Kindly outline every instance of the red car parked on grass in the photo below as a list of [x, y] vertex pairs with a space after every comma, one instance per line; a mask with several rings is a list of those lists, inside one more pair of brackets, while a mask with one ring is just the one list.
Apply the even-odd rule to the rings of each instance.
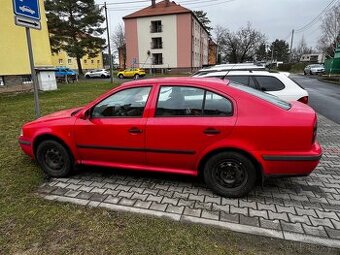
[[19, 140], [20, 145], [24, 152], [38, 161], [43, 170], [50, 176], [61, 177], [68, 175], [75, 164], [80, 164], [193, 175], [202, 174], [207, 185], [218, 194], [231, 197], [238, 197], [247, 194], [253, 187], [257, 178], [264, 178], [268, 176], [286, 176], [309, 175], [317, 165], [321, 157], [321, 148], [316, 139], [317, 115], [308, 105], [297, 102], [288, 103], [268, 94], [240, 85], [232, 83], [226, 86], [225, 81], [190, 78], [166, 78], [135, 81], [126, 83], [110, 91], [84, 107], [62, 111], [45, 116], [24, 125]]

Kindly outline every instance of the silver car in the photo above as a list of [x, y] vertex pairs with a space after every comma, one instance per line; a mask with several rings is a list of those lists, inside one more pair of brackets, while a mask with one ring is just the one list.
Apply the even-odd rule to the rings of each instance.
[[95, 69], [97, 70], [92, 70], [86, 73], [85, 74], [85, 78], [108, 78], [110, 77], [110, 73], [105, 69]]
[[313, 75], [323, 73], [325, 72], [325, 69], [323, 65], [321, 64], [313, 64], [306, 66], [304, 70], [304, 75]]

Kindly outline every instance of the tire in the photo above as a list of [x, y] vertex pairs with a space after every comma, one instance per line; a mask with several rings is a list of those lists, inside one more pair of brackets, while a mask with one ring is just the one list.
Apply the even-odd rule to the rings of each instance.
[[88, 75], [85, 76], [86, 79], [90, 79], [90, 76]]
[[135, 74], [134, 77], [135, 80], [139, 79], [140, 75], [139, 74]]
[[235, 152], [223, 152], [213, 156], [209, 159], [205, 165], [204, 170], [204, 179], [207, 185], [216, 193], [223, 196], [228, 197], [234, 198], [241, 197], [247, 194], [254, 187], [256, 180], [256, 170], [254, 165], [251, 160], [242, 154]]
[[310, 71], [310, 75], [313, 75], [313, 73], [314, 72]]
[[37, 149], [36, 156], [38, 162], [44, 172], [48, 175], [52, 177], [64, 177], [69, 174], [73, 167], [73, 159], [68, 151], [63, 145], [56, 141], [52, 140], [45, 140], [39, 144]]
[[306, 71], [304, 71], [304, 75], [307, 75]]
[[124, 78], [123, 74], [119, 74], [118, 78], [119, 76], [119, 79], [123, 79]]
[[107, 77], [103, 74], [102, 73], [101, 78], [105, 78]]

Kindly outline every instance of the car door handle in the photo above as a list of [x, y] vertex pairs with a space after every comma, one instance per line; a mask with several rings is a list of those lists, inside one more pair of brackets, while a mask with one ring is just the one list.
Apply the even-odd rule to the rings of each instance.
[[136, 127], [133, 127], [129, 129], [128, 132], [134, 134], [141, 134], [143, 131], [140, 129]]
[[203, 131], [205, 135], [206, 134], [211, 134], [209, 135], [214, 134], [218, 134], [222, 133], [218, 130], [213, 128], [208, 128]]

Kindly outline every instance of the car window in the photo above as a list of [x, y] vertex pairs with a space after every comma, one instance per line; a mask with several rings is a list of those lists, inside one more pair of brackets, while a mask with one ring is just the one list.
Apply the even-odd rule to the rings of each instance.
[[150, 93], [151, 87], [141, 87], [135, 88], [127, 89], [120, 91], [110, 96], [99, 103], [93, 108], [92, 115], [93, 118], [110, 117], [142, 117], [146, 103]]
[[227, 79], [231, 81], [237, 82], [243, 84], [247, 86], [249, 86], [249, 76], [238, 76], [230, 75], [232, 76], [228, 76], [224, 79]]
[[177, 86], [162, 86], [159, 95], [157, 105], [156, 116], [228, 116], [232, 115], [232, 106], [231, 102], [227, 99], [220, 96], [212, 92], [197, 88], [184, 86], [183, 87]]
[[276, 91], [284, 89], [285, 87], [283, 83], [275, 77], [267, 76], [255, 76], [255, 78], [257, 81], [262, 91]]

